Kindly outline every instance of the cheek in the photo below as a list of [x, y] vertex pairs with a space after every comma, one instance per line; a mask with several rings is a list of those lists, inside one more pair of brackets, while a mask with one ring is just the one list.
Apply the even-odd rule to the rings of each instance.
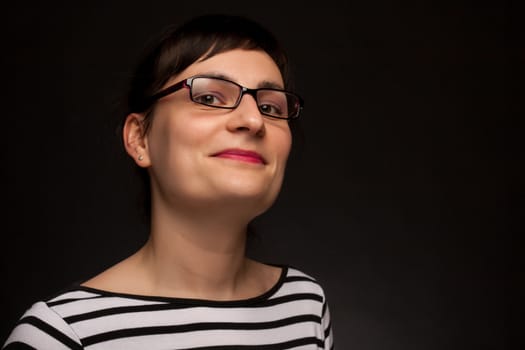
[[184, 196], [190, 193], [198, 193], [193, 190], [200, 188], [198, 182], [200, 166], [199, 164], [200, 158], [198, 155], [202, 144], [204, 131], [192, 124], [186, 124], [181, 115], [156, 115], [158, 118], [152, 125], [148, 138], [149, 153], [151, 161], [150, 173], [153, 181], [154, 193], [158, 191], [169, 195]]
[[272, 142], [276, 146], [278, 151], [277, 153], [279, 162], [281, 163], [279, 167], [285, 167], [288, 158], [291, 150], [292, 144], [292, 136], [289, 127], [281, 128], [277, 134], [276, 132], [276, 136]]
[[277, 197], [281, 189], [285, 174], [286, 167], [292, 144], [292, 137], [289, 128], [280, 128], [278, 132], [273, 133], [274, 137], [271, 138], [270, 143], [275, 147], [274, 150], [276, 158], [275, 167], [273, 174], [273, 179], [266, 194], [267, 205], [271, 205]]
[[153, 122], [150, 130], [148, 136], [148, 145], [150, 152], [150, 157], [154, 165], [160, 163], [164, 157], [168, 156], [170, 152], [174, 149], [172, 146], [173, 140], [174, 142], [175, 131], [168, 119], [163, 117], [162, 115], [158, 115]]
[[150, 148], [150, 155], [152, 162], [152, 168], [164, 172], [168, 172], [172, 175], [189, 173], [190, 178], [192, 173], [198, 170], [200, 156], [205, 152], [206, 146], [210, 141], [211, 136], [213, 132], [213, 125], [206, 123], [206, 119], [201, 120], [192, 115], [192, 118], [188, 118], [189, 112], [180, 109], [178, 113], [160, 113], [155, 116], [148, 138], [148, 144]]
[[163, 111], [157, 111], [152, 122], [151, 127], [148, 133], [147, 141], [149, 150], [149, 156], [151, 160], [151, 170], [159, 176], [166, 173], [171, 173], [177, 167], [172, 160], [181, 158], [177, 154], [182, 151], [186, 142], [184, 133], [181, 132], [181, 127], [177, 121], [177, 117]]
[[185, 140], [189, 137], [188, 132], [188, 127], [184, 122], [184, 110], [180, 110], [178, 113], [168, 106], [162, 105], [158, 107], [152, 120], [151, 126], [148, 137], [148, 143], [153, 157], [165, 155], [169, 152], [175, 151], [189, 141]]

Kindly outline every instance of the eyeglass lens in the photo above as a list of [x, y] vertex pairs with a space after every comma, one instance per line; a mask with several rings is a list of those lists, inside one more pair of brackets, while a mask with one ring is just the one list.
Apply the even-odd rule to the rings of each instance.
[[[239, 101], [242, 90], [240, 86], [232, 82], [216, 78], [202, 77], [197, 77], [193, 79], [191, 86], [191, 97], [194, 102], [205, 105], [221, 108], [232, 108], [236, 107]], [[258, 89], [256, 95], [257, 104], [261, 113], [267, 115], [279, 118], [283, 118], [294, 117], [298, 112], [299, 102], [296, 96], [283, 91], [267, 89]]]

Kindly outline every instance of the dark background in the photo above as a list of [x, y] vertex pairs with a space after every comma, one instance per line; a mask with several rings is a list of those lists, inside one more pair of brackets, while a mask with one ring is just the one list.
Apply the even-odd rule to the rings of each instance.
[[325, 1], [313, 3], [276, 1], [171, 1], [123, 1], [49, 2], [23, 1], [3, 5], [2, 18], [2, 222], [2, 291], [1, 344], [26, 308], [73, 282], [90, 277], [134, 252], [146, 238], [146, 229], [139, 218], [135, 183], [115, 132], [115, 104], [145, 43], [167, 25], [207, 12], [224, 12], [247, 15], [270, 27], [289, 50], [300, 93], [306, 100], [303, 122], [304, 142], [297, 140], [282, 193], [274, 207], [256, 221], [256, 233], [250, 253], [266, 260], [294, 265], [317, 278], [325, 288], [331, 309], [337, 349], [510, 349], [515, 322], [521, 318], [512, 277], [522, 272], [518, 263], [517, 224], [514, 220], [523, 210], [519, 147], [521, 136], [508, 117], [518, 102], [510, 97], [510, 65], [521, 56], [521, 44], [512, 36], [517, 12], [503, 1], [444, 2], [440, 1]]

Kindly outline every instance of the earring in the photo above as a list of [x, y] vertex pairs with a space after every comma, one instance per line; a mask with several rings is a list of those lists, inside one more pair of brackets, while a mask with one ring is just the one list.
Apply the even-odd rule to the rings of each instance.
[[143, 159], [143, 155], [139, 155], [138, 158], [139, 161], [142, 161]]

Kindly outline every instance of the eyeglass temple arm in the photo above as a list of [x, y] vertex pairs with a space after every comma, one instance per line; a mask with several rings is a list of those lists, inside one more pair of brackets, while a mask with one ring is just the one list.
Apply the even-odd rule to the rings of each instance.
[[191, 87], [187, 84], [187, 80], [183, 80], [160, 91], [156, 93], [152, 96], [149, 99], [151, 103], [159, 99], [175, 92], [179, 90], [184, 87]]

